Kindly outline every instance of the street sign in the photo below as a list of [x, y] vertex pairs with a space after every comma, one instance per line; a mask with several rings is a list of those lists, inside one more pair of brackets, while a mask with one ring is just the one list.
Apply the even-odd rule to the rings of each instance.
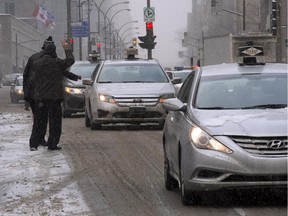
[[145, 7], [143, 8], [144, 16], [144, 21], [147, 22], [154, 22], [155, 20], [155, 7]]
[[214, 15], [222, 15], [223, 11], [223, 5], [222, 0], [211, 0], [211, 14]]
[[71, 23], [71, 31], [72, 37], [88, 37], [88, 23], [86, 22], [74, 22], [76, 23]]

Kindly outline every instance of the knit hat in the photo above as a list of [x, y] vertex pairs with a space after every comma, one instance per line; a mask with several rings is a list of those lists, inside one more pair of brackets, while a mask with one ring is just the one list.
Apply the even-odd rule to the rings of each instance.
[[42, 49], [43, 51], [44, 49], [44, 47], [48, 44], [54, 44], [54, 42], [52, 38], [52, 36], [50, 36], [46, 39], [45, 40], [43, 44]]
[[48, 43], [44, 46], [43, 51], [43, 52], [45, 55], [49, 55], [54, 58], [54, 57], [58, 56], [56, 54], [56, 45], [55, 47], [54, 43]]

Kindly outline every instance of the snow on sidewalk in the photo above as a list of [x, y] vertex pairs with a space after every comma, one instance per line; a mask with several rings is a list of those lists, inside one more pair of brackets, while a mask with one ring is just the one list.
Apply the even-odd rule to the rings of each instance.
[[30, 151], [29, 146], [29, 139], [31, 131], [32, 119], [31, 114], [19, 113], [0, 113], [0, 216], [29, 215], [41, 216], [48, 215], [89, 215], [89, 210], [84, 202], [77, 184], [73, 179], [72, 173], [68, 164], [66, 161], [62, 151], [48, 151], [46, 147], [39, 146], [38, 151]]

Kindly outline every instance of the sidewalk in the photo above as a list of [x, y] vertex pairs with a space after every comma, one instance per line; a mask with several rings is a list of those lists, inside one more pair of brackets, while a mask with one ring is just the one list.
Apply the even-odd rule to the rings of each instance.
[[25, 113], [0, 113], [0, 205], [0, 216], [33, 215], [38, 216], [67, 215], [89, 215], [89, 210], [83, 199], [77, 184], [73, 179], [73, 174], [68, 164], [62, 151], [47, 151], [47, 147], [40, 146], [37, 151], [30, 151], [29, 146], [29, 140], [32, 124], [32, 114], [29, 112]]

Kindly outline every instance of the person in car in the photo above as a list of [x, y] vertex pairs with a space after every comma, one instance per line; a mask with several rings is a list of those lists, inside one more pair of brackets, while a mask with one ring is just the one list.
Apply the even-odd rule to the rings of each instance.
[[74, 64], [74, 57], [67, 42], [61, 41], [67, 58], [63, 59], [57, 58], [56, 51], [56, 47], [53, 43], [45, 45], [43, 49], [43, 57], [33, 62], [32, 66], [33, 76], [32, 80], [34, 84], [33, 100], [35, 101], [33, 127], [29, 142], [31, 151], [36, 151], [41, 138], [39, 132], [44, 130], [46, 126], [44, 122], [46, 118], [48, 118], [49, 126], [49, 135], [47, 143], [48, 145], [48, 150], [61, 150], [61, 148], [58, 144], [60, 140], [62, 125], [62, 113], [61, 104], [64, 98], [63, 82], [63, 76], [76, 81], [82, 77], [65, 70], [67, 68]]

